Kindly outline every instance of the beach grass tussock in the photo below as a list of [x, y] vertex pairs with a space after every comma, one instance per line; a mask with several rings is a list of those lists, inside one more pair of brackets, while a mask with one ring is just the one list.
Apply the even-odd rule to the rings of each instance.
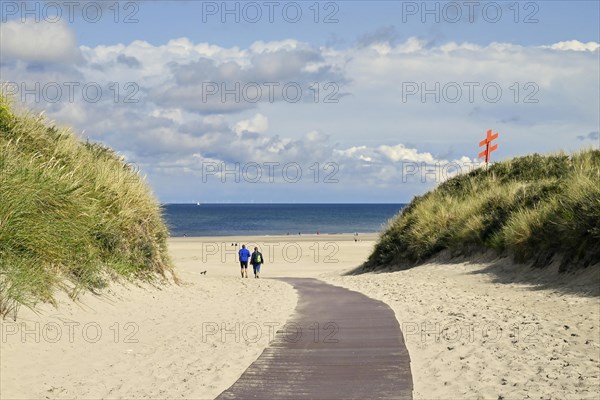
[[39, 302], [52, 302], [57, 289], [66, 289], [73, 298], [83, 290], [95, 291], [104, 287], [113, 279], [154, 281], [166, 277], [167, 273], [174, 276], [167, 249], [168, 230], [162, 219], [160, 206], [142, 177], [111, 149], [102, 145], [83, 141], [67, 129], [59, 129], [41, 116], [15, 112], [7, 97], [0, 97], [0, 313], [3, 317], [17, 310], [21, 305], [32, 307]]
[[393, 267], [405, 268], [422, 263], [443, 251], [462, 256], [478, 251], [484, 252], [492, 250], [499, 255], [508, 253], [517, 263], [530, 263], [536, 267], [544, 267], [555, 261], [559, 263], [561, 271], [589, 266], [600, 262], [600, 150], [587, 149], [573, 154], [559, 153], [545, 156], [534, 154], [497, 163], [449, 179], [430, 192], [416, 198], [387, 224], [367, 262], [362, 266], [361, 270], [374, 270]]

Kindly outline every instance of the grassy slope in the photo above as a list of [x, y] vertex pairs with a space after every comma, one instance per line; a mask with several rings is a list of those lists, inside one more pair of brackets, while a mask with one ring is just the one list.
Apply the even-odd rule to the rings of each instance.
[[464, 254], [491, 249], [501, 253], [512, 254], [517, 262], [531, 262], [536, 266], [546, 266], [555, 258], [560, 259], [562, 272], [571, 266], [586, 266], [600, 262], [600, 150], [587, 150], [573, 155], [557, 154], [548, 156], [530, 155], [495, 164], [488, 169], [481, 169], [450, 179], [423, 196], [417, 197], [397, 216], [391, 220], [363, 269], [370, 270], [393, 266], [411, 266], [425, 261], [443, 250], [448, 250], [453, 254]]
[[168, 231], [162, 220], [159, 206], [145, 182], [111, 150], [100, 145], [82, 142], [67, 130], [58, 130], [39, 117], [15, 114], [5, 98], [0, 98], [0, 312], [3, 316], [20, 305], [32, 306], [39, 301], [52, 301], [55, 289], [64, 288], [74, 295], [81, 290], [92, 290], [105, 286], [108, 280], [118, 277], [149, 280], [165, 275], [171, 268], [166, 245]]

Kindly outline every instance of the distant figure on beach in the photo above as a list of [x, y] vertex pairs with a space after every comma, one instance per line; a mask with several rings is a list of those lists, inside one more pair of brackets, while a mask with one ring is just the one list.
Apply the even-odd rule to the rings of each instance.
[[248, 266], [248, 261], [251, 255], [249, 251], [243, 243], [241, 250], [240, 248], [239, 253], [239, 259], [241, 268], [241, 272], [242, 278], [248, 278], [247, 270]]
[[259, 278], [260, 270], [261, 266], [264, 262], [264, 260], [263, 256], [261, 252], [259, 252], [257, 247], [254, 247], [254, 251], [252, 254], [250, 263], [252, 264], [254, 272], [255, 278]]
[[354, 241], [357, 242], [358, 240], [358, 234], [356, 231], [354, 234]]

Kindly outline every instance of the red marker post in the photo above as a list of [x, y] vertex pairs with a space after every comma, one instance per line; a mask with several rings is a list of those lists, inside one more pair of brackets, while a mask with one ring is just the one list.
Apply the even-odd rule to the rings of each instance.
[[479, 158], [484, 158], [487, 165], [491, 158], [491, 153], [498, 149], [498, 144], [492, 145], [493, 140], [497, 139], [500, 135], [498, 133], [492, 134], [492, 130], [487, 130], [487, 136], [484, 140], [479, 143], [479, 147], [485, 146], [485, 150], [479, 153]]

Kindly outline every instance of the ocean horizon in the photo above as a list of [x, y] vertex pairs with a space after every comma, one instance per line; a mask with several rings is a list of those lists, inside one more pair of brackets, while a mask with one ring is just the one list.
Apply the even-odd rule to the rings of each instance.
[[161, 205], [164, 217], [172, 237], [195, 236], [239, 236], [316, 234], [369, 233], [379, 232], [386, 224], [388, 220], [398, 213], [406, 204], [401, 203], [208, 203], [166, 203]]

